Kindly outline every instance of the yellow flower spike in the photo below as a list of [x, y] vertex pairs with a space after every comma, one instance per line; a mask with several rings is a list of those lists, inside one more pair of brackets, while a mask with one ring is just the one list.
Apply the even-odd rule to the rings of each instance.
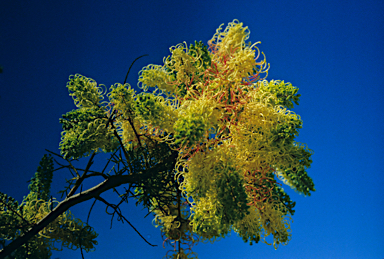
[[253, 73], [253, 69], [257, 64], [255, 58], [255, 50], [253, 50], [249, 48], [245, 48], [240, 50], [233, 54], [232, 58], [227, 62], [227, 64], [228, 68], [233, 70], [233, 72], [229, 75], [235, 78], [239, 78], [237, 79], [240, 80], [240, 83], [243, 78], [247, 77]]
[[235, 19], [234, 21], [228, 24], [224, 31], [221, 31], [221, 27], [223, 24], [217, 29], [213, 37], [209, 42], [210, 45], [214, 46], [214, 52], [218, 51], [219, 52], [229, 52], [237, 48], [240, 48], [245, 45], [245, 41], [249, 38], [250, 31], [249, 33], [248, 27], [243, 27], [243, 23], [239, 23], [239, 21]]
[[273, 245], [276, 250], [278, 246], [280, 244], [286, 245], [289, 241], [291, 237], [290, 228], [290, 223], [292, 220], [290, 216], [285, 214], [282, 209], [277, 206], [272, 204], [266, 203], [265, 208], [260, 211], [260, 221], [263, 228], [263, 242], [270, 245], [265, 239], [267, 237], [272, 234], [273, 236]]
[[[243, 24], [238, 22], [239, 21], [235, 20], [229, 24], [224, 31], [221, 31], [221, 26], [217, 30], [215, 35], [209, 42], [210, 48], [213, 54], [212, 59], [219, 70], [223, 71], [227, 71], [228, 76], [233, 82], [240, 83], [243, 81], [248, 84], [258, 79], [260, 73], [267, 73], [269, 66], [266, 62], [264, 53], [263, 52], [264, 60], [256, 62], [260, 54], [259, 50], [256, 46], [259, 42], [253, 44], [244, 42], [249, 38], [249, 32], [248, 27], [243, 27]], [[257, 57], [255, 55], [257, 50]]]
[[260, 220], [260, 215], [259, 210], [252, 206], [249, 209], [249, 214], [244, 217], [244, 218], [233, 225], [233, 228], [236, 233], [245, 241], [243, 242], [250, 242], [251, 246], [254, 242], [258, 243], [261, 239], [262, 227]]
[[170, 48], [172, 55], [165, 59], [164, 64], [172, 73], [176, 73], [176, 79], [179, 85], [182, 83], [186, 85], [190, 84], [191, 78], [190, 80], [190, 75], [194, 75], [196, 68], [193, 64], [197, 62], [198, 58], [194, 58], [187, 54], [188, 48], [185, 41], [183, 45], [182, 43]]
[[166, 70], [163, 66], [150, 64], [142, 69], [139, 73], [138, 86], [140, 88], [144, 90], [145, 91], [147, 91], [149, 87], [157, 87], [162, 91], [163, 91], [167, 94], [176, 94], [176, 90], [174, 84], [170, 83], [172, 82], [172, 76]]

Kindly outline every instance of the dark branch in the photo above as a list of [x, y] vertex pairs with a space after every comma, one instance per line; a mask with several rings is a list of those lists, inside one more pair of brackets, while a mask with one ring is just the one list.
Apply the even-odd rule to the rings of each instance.
[[[63, 213], [75, 205], [83, 202], [100, 196], [104, 192], [117, 187], [123, 184], [142, 182], [144, 179], [148, 179], [152, 175], [154, 170], [161, 170], [162, 166], [161, 164], [156, 164], [153, 168], [149, 168], [145, 171], [134, 174], [124, 175], [114, 175], [105, 180], [101, 183], [81, 193], [73, 195], [72, 196], [68, 195], [66, 199], [58, 204], [56, 207], [41, 220], [31, 228], [19, 237], [14, 240], [8, 245], [0, 251], [0, 259], [5, 259], [5, 257], [11, 254], [15, 250], [24, 244], [28, 243], [28, 240], [37, 234], [45, 227], [52, 222]], [[177, 157], [172, 157], [175, 159]]]
[[86, 175], [90, 167], [93, 163], [93, 161], [92, 161], [96, 153], [94, 152], [91, 157], [82, 176], [77, 180], [74, 186], [71, 190], [67, 196], [67, 198], [71, 196], [75, 193], [78, 188], [82, 183], [85, 178]]
[[88, 224], [91, 212], [97, 200], [98, 199], [95, 199], [91, 207], [87, 217], [87, 224]]
[[130, 71], [134, 63], [139, 59], [145, 56], [148, 56], [148, 54], [143, 54], [145, 55], [140, 56], [133, 61], [130, 66], [125, 78], [124, 83], [125, 84]]

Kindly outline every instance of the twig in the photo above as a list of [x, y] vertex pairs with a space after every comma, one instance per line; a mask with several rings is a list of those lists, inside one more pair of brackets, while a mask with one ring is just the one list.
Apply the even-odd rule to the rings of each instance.
[[86, 175], [90, 167], [93, 163], [92, 161], [96, 153], [94, 152], [91, 157], [82, 176], [76, 181], [74, 186], [71, 190], [67, 196], [67, 198], [73, 195], [81, 184], [85, 178]]
[[98, 199], [95, 199], [91, 207], [87, 217], [87, 224], [88, 224], [91, 212], [97, 200]]
[[124, 83], [125, 84], [130, 71], [134, 63], [139, 59], [145, 56], [148, 56], [148, 54], [143, 54], [145, 55], [140, 56], [133, 61], [130, 66], [125, 78]]
[[95, 198], [98, 199], [107, 205], [107, 207], [109, 207], [113, 208], [118, 215], [119, 215], [119, 217], [125, 220], [139, 235], [145, 242], [152, 246], [153, 247], [158, 245], [153, 245], [147, 241], [133, 225], [119, 212], [115, 206], [115, 205], [109, 203], [105, 200], [99, 196]]

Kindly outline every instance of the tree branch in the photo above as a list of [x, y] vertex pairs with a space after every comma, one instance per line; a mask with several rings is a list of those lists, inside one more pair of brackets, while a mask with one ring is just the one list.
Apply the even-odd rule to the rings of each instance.
[[[90, 167], [93, 163], [93, 161], [92, 161], [96, 153], [94, 152], [91, 157], [82, 176], [77, 180], [74, 186], [71, 190], [67, 196], [67, 198], [73, 195], [81, 184], [85, 178], [86, 175]], [[80, 175], [77, 172], [76, 170], [77, 175]], [[74, 167], [70, 164], [73, 169]]]
[[162, 164], [158, 164], [152, 168], [150, 168], [142, 172], [136, 174], [124, 175], [115, 175], [111, 176], [107, 179], [101, 183], [87, 190], [82, 192], [75, 195], [69, 196], [63, 201], [58, 204], [54, 209], [35, 225], [26, 232], [6, 246], [5, 248], [0, 251], [0, 259], [5, 259], [5, 257], [11, 254], [15, 250], [24, 244], [28, 242], [28, 240], [37, 234], [45, 227], [52, 222], [63, 213], [73, 206], [80, 203], [100, 196], [104, 192], [119, 186], [123, 184], [139, 182], [151, 176], [153, 172], [157, 167], [161, 167]]

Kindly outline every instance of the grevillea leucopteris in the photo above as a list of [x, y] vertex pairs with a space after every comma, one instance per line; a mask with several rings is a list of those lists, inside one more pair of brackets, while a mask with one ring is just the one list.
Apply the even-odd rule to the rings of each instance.
[[[266, 242], [265, 237], [272, 235], [275, 249], [280, 244], [287, 244], [291, 237], [290, 224], [294, 204], [281, 186], [285, 184], [306, 196], [315, 190], [312, 179], [306, 173], [310, 166], [312, 151], [304, 144], [294, 142], [302, 125], [302, 119], [291, 110], [299, 101], [298, 88], [281, 80], [265, 80], [270, 67], [263, 52], [258, 49], [260, 42], [252, 43], [248, 41], [250, 30], [240, 22], [234, 19], [224, 30], [221, 25], [206, 46], [201, 41], [192, 44], [180, 43], [170, 48], [170, 55], [164, 58], [162, 65], [148, 65], [139, 72], [138, 86], [143, 90], [138, 94], [127, 84], [114, 84], [107, 95], [110, 101], [103, 101], [103, 92], [92, 79], [77, 75], [71, 78], [68, 88], [79, 110], [66, 115], [62, 122], [65, 127], [61, 144], [62, 152], [68, 157], [77, 158], [94, 150], [111, 151], [121, 143], [128, 152], [161, 143], [169, 148], [169, 152], [177, 152], [173, 169], [168, 170], [164, 177], [152, 182], [154, 188], [146, 188], [141, 184], [136, 190], [136, 197], [155, 214], [154, 224], [160, 227], [166, 242], [175, 246], [175, 252], [167, 258], [190, 258], [195, 255], [189, 249], [197, 241], [212, 241], [225, 236], [233, 230], [247, 242]], [[76, 116], [82, 116], [82, 121], [76, 121]]]

